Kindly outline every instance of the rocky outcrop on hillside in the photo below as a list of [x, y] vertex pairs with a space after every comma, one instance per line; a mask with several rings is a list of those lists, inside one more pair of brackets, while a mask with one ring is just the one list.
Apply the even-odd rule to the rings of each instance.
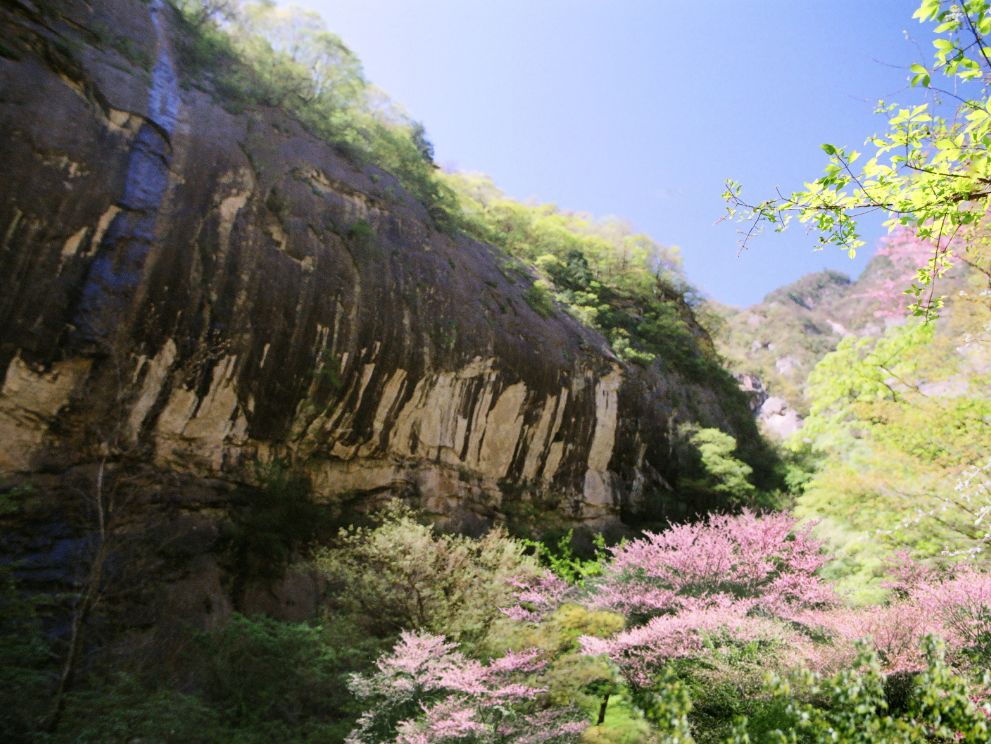
[[[753, 408], [764, 431], [785, 439], [799, 429], [809, 404], [805, 396], [806, 381], [816, 364], [846, 336], [881, 336], [889, 326], [905, 322], [909, 300], [904, 293], [914, 280], [919, 265], [924, 265], [931, 249], [906, 231], [897, 231], [881, 241], [877, 252], [856, 281], [834, 270], [812, 273], [767, 295], [762, 302], [742, 310], [711, 303], [710, 309], [720, 320], [715, 337], [718, 348], [741, 382], [741, 388], [753, 398], [753, 390], [759, 388], [762, 396], [759, 405]], [[954, 295], [967, 284], [966, 266], [960, 265], [939, 279], [938, 294]]]
[[827, 271], [809, 275], [768, 295], [762, 302], [743, 310], [711, 304], [721, 324], [715, 336], [720, 351], [736, 374], [743, 390], [751, 396], [752, 409], [763, 430], [778, 438], [787, 438], [801, 427], [802, 416], [807, 412], [804, 390], [806, 379], [820, 358], [834, 349], [847, 330], [844, 324], [848, 319], [845, 303], [854, 285], [848, 277], [837, 272]]
[[644, 518], [677, 517], [717, 504], [684, 502], [676, 487], [684, 465], [674, 433], [679, 420], [720, 427], [751, 443], [756, 437], [742, 398], [680, 377], [631, 367], [616, 360], [602, 338], [560, 311], [545, 319], [525, 301], [532, 278], [509, 270], [491, 247], [437, 230], [427, 212], [384, 170], [355, 164], [277, 109], [232, 110], [204, 77], [186, 71], [180, 52], [181, 18], [162, 0], [47, 3], [10, 0], [2, 6], [0, 130], [5, 143], [5, 174], [0, 190], [0, 473], [24, 481], [102, 462], [137, 463], [161, 473], [225, 484], [252, 482], [252, 464], [280, 459], [308, 475], [319, 501], [358, 510], [394, 496], [405, 496], [453, 527], [469, 529], [497, 521], [601, 525]]
[[781, 439], [786, 439], [801, 428], [802, 420], [796, 411], [781, 397], [770, 395], [761, 378], [754, 374], [743, 373], [736, 376], [740, 388], [748, 397], [751, 412], [764, 430]]

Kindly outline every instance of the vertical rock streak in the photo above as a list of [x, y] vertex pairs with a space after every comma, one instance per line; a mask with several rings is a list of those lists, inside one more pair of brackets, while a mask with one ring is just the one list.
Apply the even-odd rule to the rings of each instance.
[[152, 0], [150, 13], [156, 36], [156, 59], [152, 72], [147, 119], [140, 128], [131, 147], [123, 193], [118, 204], [120, 210], [103, 236], [83, 287], [74, 320], [79, 340], [89, 344], [108, 345], [111, 336], [124, 316], [143, 277], [146, 263], [154, 243], [157, 220], [167, 188], [172, 157], [171, 137], [177, 122], [179, 106], [178, 80], [165, 28], [161, 16], [164, 11], [163, 0]]
[[157, 50], [156, 62], [153, 69], [148, 111], [149, 118], [164, 131], [167, 137], [172, 137], [177, 121], [179, 108], [178, 80], [166, 32], [160, 16], [164, 9], [164, 0], [152, 0], [150, 9], [151, 19], [156, 32]]

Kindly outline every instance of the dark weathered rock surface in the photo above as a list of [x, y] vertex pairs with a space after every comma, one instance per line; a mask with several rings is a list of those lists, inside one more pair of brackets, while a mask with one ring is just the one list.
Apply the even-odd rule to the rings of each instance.
[[720, 504], [681, 496], [677, 483], [693, 457], [673, 436], [680, 421], [721, 427], [752, 446], [758, 437], [743, 396], [734, 390], [621, 364], [601, 337], [561, 312], [542, 318], [523, 299], [531, 279], [500, 269], [506, 260], [489, 246], [436, 230], [428, 214], [387, 172], [353, 163], [277, 109], [230, 112], [208, 83], [184, 70], [179, 48], [182, 20], [161, 1], [103, 0], [97, 3], [0, 0], [0, 135], [4, 154], [0, 193], [0, 490], [7, 492], [0, 511], [0, 558], [17, 560], [24, 585], [51, 598], [51, 633], [65, 638], [70, 616], [89, 586], [103, 597], [86, 642], [98, 645], [105, 625], [119, 654], [169, 654], [185, 627], [211, 628], [237, 609], [299, 619], [317, 613], [321, 585], [306, 570], [256, 578], [237, 563], [238, 516], [249, 512], [258, 463], [280, 459], [311, 480], [315, 496], [338, 521], [396, 495], [408, 499], [451, 528], [474, 531], [501, 520], [532, 531], [579, 524], [591, 528], [682, 516]]
[[562, 313], [545, 320], [525, 303], [526, 277], [506, 278], [491, 247], [436, 231], [426, 212], [385, 171], [355, 165], [277, 109], [230, 113], [202, 81], [187, 79], [175, 53], [179, 21], [170, 6], [127, 0], [33, 4], [11, 0], [3, 5], [3, 55], [0, 59], [0, 133], [6, 146], [0, 205], [0, 472], [59, 471], [104, 457], [137, 459], [168, 471], [235, 482], [250, 479], [249, 463], [280, 456], [308, 472], [321, 499], [356, 502], [402, 493], [458, 526], [525, 514], [553, 515], [558, 521], [599, 525], [643, 512], [676, 516], [710, 505], [681, 503], [676, 495], [679, 465], [670, 431], [678, 420], [695, 419], [751, 438], [742, 401], [675, 377], [630, 369], [615, 359], [601, 338]]

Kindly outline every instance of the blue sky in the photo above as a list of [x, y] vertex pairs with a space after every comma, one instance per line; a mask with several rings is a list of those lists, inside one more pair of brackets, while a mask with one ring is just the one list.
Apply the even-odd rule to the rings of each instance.
[[735, 178], [752, 196], [767, 195], [776, 185], [788, 190], [819, 175], [825, 157], [818, 146], [825, 142], [858, 147], [884, 124], [873, 112], [877, 99], [910, 100], [905, 81], [907, 65], [930, 58], [927, 29], [911, 19], [914, 0], [698, 0], [692, 3], [644, 0], [297, 0], [297, 4], [316, 9], [364, 62], [366, 76], [425, 124], [440, 164], [487, 173], [510, 196], [553, 203], [567, 209], [622, 217], [660, 242], [682, 248], [688, 278], [712, 298], [737, 306], [757, 302], [769, 291], [808, 272], [829, 267], [855, 275], [862, 269], [882, 231], [879, 220], [864, 226], [869, 245], [854, 262], [839, 250], [812, 252], [813, 238], [799, 228], [782, 235], [765, 234], [739, 257], [735, 224], [716, 224], [724, 209], [720, 196], [726, 177]]

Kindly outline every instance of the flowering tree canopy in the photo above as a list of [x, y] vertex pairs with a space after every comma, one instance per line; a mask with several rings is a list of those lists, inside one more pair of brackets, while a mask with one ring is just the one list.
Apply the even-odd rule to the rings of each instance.
[[425, 633], [403, 632], [393, 650], [379, 659], [375, 673], [351, 675], [351, 691], [369, 706], [347, 739], [348, 744], [394, 741], [398, 744], [427, 744], [433, 742], [525, 742], [532, 744], [575, 741], [587, 724], [578, 711], [571, 707], [541, 708], [538, 700], [544, 690], [529, 683], [526, 678], [546, 666], [538, 650], [510, 652], [486, 664], [467, 658], [441, 636]]
[[597, 606], [621, 612], [637, 623], [658, 615], [712, 608], [731, 609], [741, 614], [756, 611], [773, 614], [786, 614], [794, 608], [828, 604], [835, 600], [831, 591], [815, 573], [829, 559], [822, 552], [820, 543], [812, 537], [809, 527], [798, 528], [794, 518], [785, 514], [758, 515], [745, 509], [738, 515], [714, 515], [703, 521], [676, 525], [661, 533], [649, 533], [613, 550], [613, 557], [590, 601]]

